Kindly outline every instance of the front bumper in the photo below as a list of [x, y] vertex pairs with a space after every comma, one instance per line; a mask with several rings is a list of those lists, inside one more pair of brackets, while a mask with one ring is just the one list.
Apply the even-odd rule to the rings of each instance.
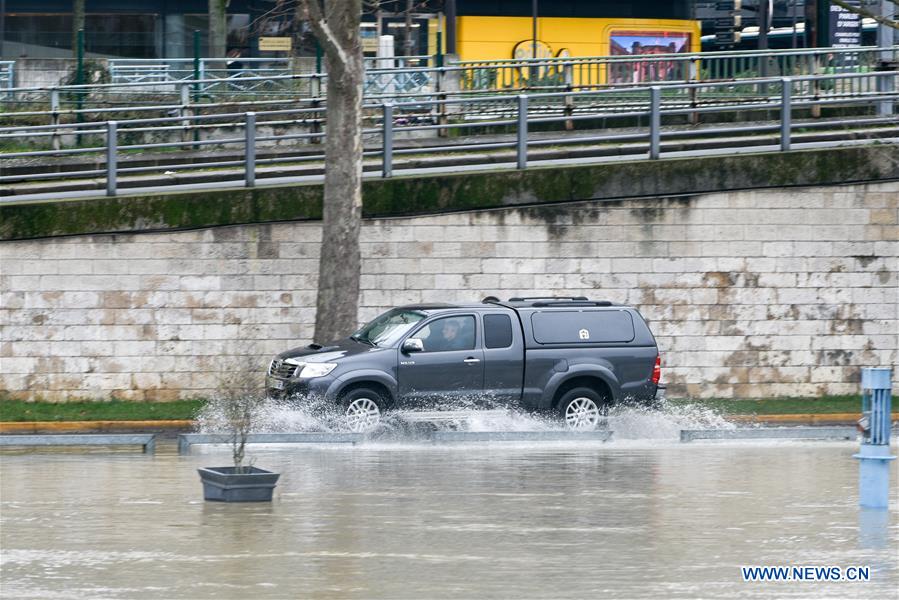
[[282, 379], [268, 375], [266, 378], [266, 393], [268, 397], [275, 398], [308, 397], [328, 397], [328, 392], [336, 381], [334, 377], [329, 376], [299, 379], [301, 378]]

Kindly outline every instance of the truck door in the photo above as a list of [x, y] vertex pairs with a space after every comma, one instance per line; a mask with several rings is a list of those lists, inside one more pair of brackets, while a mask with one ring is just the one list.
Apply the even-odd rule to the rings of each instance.
[[484, 384], [485, 394], [501, 402], [517, 404], [521, 397], [524, 365], [524, 347], [521, 328], [517, 320], [507, 313], [483, 313], [485, 370], [484, 375]]
[[406, 407], [413, 407], [427, 403], [442, 402], [452, 403], [467, 398], [479, 396], [483, 393], [484, 381], [484, 355], [481, 345], [477, 321], [474, 314], [465, 314], [442, 317], [429, 322], [410, 335], [422, 341], [423, 350], [418, 352], [400, 352], [398, 363], [398, 384], [400, 404]]

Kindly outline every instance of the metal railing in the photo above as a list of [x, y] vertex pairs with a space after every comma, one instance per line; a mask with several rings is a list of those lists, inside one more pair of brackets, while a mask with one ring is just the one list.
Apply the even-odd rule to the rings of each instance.
[[[439, 61], [421, 57], [371, 59], [366, 76], [366, 90], [369, 95], [407, 98], [432, 92], [450, 94], [531, 91], [571, 91], [611, 87], [622, 88], [656, 82], [665, 84], [729, 80], [737, 82], [743, 78], [872, 72], [883, 54], [899, 55], [899, 47], [884, 48], [865, 47], [792, 50], [721, 52], [688, 54], [508, 60], [451, 63], [447, 66], [436, 66]], [[119, 61], [113, 83], [104, 85], [10, 88], [4, 102], [14, 104], [7, 111], [21, 110], [24, 106], [48, 106], [53, 88], [60, 92], [63, 103], [77, 103], [85, 108], [133, 103], [167, 103], [179, 93], [178, 84], [190, 81], [195, 102], [203, 97], [210, 102], [236, 99], [277, 98], [292, 99], [298, 95], [322, 96], [327, 73], [281, 73], [282, 66], [261, 58], [257, 68], [227, 69], [227, 59], [202, 59], [200, 68], [188, 72], [182, 63]], [[739, 88], [715, 88], [719, 92], [733, 95]], [[392, 68], [372, 68], [386, 65], [400, 65]]]
[[[11, 93], [1, 105], [10, 110], [0, 111], [0, 144], [41, 148], [44, 141], [50, 140], [49, 148], [55, 150], [83, 143], [86, 133], [109, 119], [127, 120], [172, 117], [183, 119], [201, 117], [211, 120], [201, 123], [183, 122], [194, 137], [206, 133], [207, 138], [229, 134], [213, 133], [217, 125], [216, 115], [225, 118], [234, 112], [255, 112], [262, 114], [275, 110], [310, 109], [278, 124], [292, 132], [298, 129], [319, 132], [324, 124], [325, 89], [322, 75], [313, 74], [226, 79], [190, 80], [162, 84], [153, 81], [53, 88], [29, 88], [47, 96], [46, 103], [10, 102]], [[454, 106], [468, 120], [488, 121], [510, 115], [511, 105], [498, 103], [490, 97], [499, 94], [515, 95], [521, 91], [549, 92], [558, 91], [568, 95], [533, 95], [531, 110], [563, 111], [567, 114], [600, 110], [628, 112], [631, 102], [640, 102], [642, 84], [611, 84], [578, 88], [569, 83], [559, 88], [528, 90], [505, 88], [489, 91], [460, 90], [459, 80], [464, 73], [464, 67], [447, 67], [438, 70], [406, 69], [367, 70], [366, 97], [373, 102], [387, 100], [404, 103], [403, 120], [416, 123], [445, 123], [460, 116], [451, 114]], [[665, 105], [707, 106], [716, 103], [762, 102], [769, 92], [753, 78], [696, 84], [692, 80], [655, 82], [665, 89], [662, 100]], [[868, 69], [852, 78], [825, 77], [802, 80], [802, 94], [835, 99], [868, 96], [874, 101], [884, 80]], [[241, 94], [220, 102], [201, 90], [215, 87], [248, 90], [277, 86], [283, 91], [277, 95]], [[175, 127], [167, 127], [163, 136], [148, 126], [142, 130], [144, 138], [130, 138], [135, 144], [144, 141], [165, 141]], [[123, 102], [117, 94], [131, 89], [156, 90], [155, 94], [125, 95]], [[31, 136], [27, 133], [41, 125], [51, 126], [56, 133]], [[600, 90], [610, 92], [601, 96], [568, 94], [577, 90]], [[466, 99], [463, 112], [456, 105], [434, 101]], [[576, 61], [558, 62], [571, 75]], [[731, 56], [735, 53], [712, 53], [710, 61]], [[416, 78], [424, 73], [435, 75], [436, 79]], [[446, 134], [448, 130], [442, 127], [435, 133]], [[839, 56], [848, 57], [851, 53], [837, 52]], [[802, 56], [817, 56], [813, 51]], [[873, 56], [867, 48], [864, 56]]]
[[452, 65], [460, 70], [461, 87], [466, 90], [527, 89], [555, 89], [566, 86], [576, 89], [596, 88], [605, 86], [638, 85], [653, 82], [683, 83], [697, 81], [715, 81], [764, 77], [808, 75], [822, 73], [855, 73], [873, 71], [880, 61], [882, 49], [875, 47], [827, 48], [751, 51], [733, 51], [669, 54], [566, 58], [468, 61], [456, 62]]
[[[280, 77], [293, 75], [326, 76], [324, 71], [316, 73], [316, 59], [312, 57], [284, 58], [241, 58], [217, 58], [131, 59], [113, 59], [108, 62], [111, 84], [131, 84], [135, 83], [166, 84], [204, 80], [198, 89], [206, 94], [217, 93], [237, 93], [242, 94], [277, 90]], [[403, 93], [412, 90], [416, 91], [432, 83], [431, 56], [402, 56], [387, 58], [365, 58], [366, 70], [401, 70], [392, 74], [366, 78], [366, 88], [382, 93]], [[140, 88], [144, 92], [151, 93], [160, 89], [159, 84]], [[323, 67], [325, 61], [319, 61]]]
[[[161, 147], [177, 142], [212, 144], [230, 138], [235, 116], [254, 111], [263, 120], [262, 125], [277, 130], [281, 135], [268, 141], [268, 145], [279, 143], [316, 143], [320, 139], [316, 135], [292, 137], [296, 134], [321, 132], [325, 124], [326, 99], [319, 95], [295, 96], [290, 102], [274, 99], [241, 100], [225, 103], [194, 102], [194, 82], [178, 83], [180, 94], [165, 104], [130, 105], [80, 109], [67, 106], [60, 90], [51, 90], [49, 110], [0, 113], [0, 146], [58, 151], [68, 147], [90, 146], [92, 138], [108, 119], [143, 124], [129, 129], [126, 139], [132, 144], [153, 143]], [[438, 125], [461, 121], [487, 123], [492, 120], [511, 118], [516, 114], [515, 94], [506, 92], [486, 94], [426, 92], [406, 96], [369, 94], [366, 116], [370, 121], [382, 101], [397, 103], [397, 122], [403, 124]], [[604, 94], [587, 94], [576, 92], [539, 93], [530, 97], [530, 112], [533, 117], [539, 114], [574, 116], [597, 113], [626, 117], [633, 107], [645, 101], [645, 94], [639, 86], [601, 88]], [[758, 80], [742, 80], [738, 82], [718, 82], [711, 84], [658, 84], [663, 90], [660, 101], [666, 108], [725, 106], [752, 103], [763, 104], [771, 92]], [[880, 95], [876, 83], [887, 84], [889, 80], [873, 72], [849, 77], [822, 76], [796, 80], [793, 91], [805, 98], [828, 98], [833, 100], [860, 98], [876, 104]], [[433, 136], [450, 134], [452, 128], [442, 126], [426, 133]], [[391, 71], [374, 71], [372, 76], [391, 76]], [[693, 110], [693, 123], [701, 120], [701, 111]], [[564, 125], [572, 130], [576, 120], [568, 119]], [[504, 94], [507, 102], [496, 100]]]
[[[291, 59], [282, 58], [245, 58], [235, 59], [223, 58], [219, 59], [201, 58], [196, 61], [192, 58], [172, 58], [168, 59], [113, 59], [108, 61], [108, 65], [111, 82], [115, 84], [140, 83], [146, 82], [159, 83], [172, 83], [197, 79], [206, 79], [229, 78], [240, 73], [257, 73], [263, 71], [262, 76], [290, 75], [293, 71]], [[241, 65], [233, 68], [228, 67], [229, 63]]]
[[[693, 87], [728, 87], [730, 81], [630, 87], [627, 109], [611, 110], [603, 98], [621, 93], [613, 89], [477, 97], [478, 106], [493, 104], [494, 119], [467, 119], [471, 98], [432, 99], [409, 102], [366, 102], [364, 137], [381, 144], [369, 145], [363, 154], [366, 170], [386, 178], [413, 168], [420, 157], [443, 158], [445, 165], [482, 164], [488, 154], [499, 168], [523, 168], [543, 160], [564, 160], [558, 149], [577, 149], [578, 155], [596, 160], [659, 159], [676, 146], [679, 152], [703, 151], [698, 147], [713, 141], [718, 154], [747, 151], [785, 151], [808, 144], [841, 145], [871, 138], [899, 141], [895, 111], [898, 71], [865, 74], [841, 74], [759, 79], [743, 83], [757, 87], [754, 100], [696, 106], [666, 97], [680, 98]], [[36, 126], [0, 134], [50, 137], [77, 133], [92, 142], [91, 147], [0, 154], [0, 161], [59, 156], [105, 156], [105, 166], [25, 174], [0, 174], [0, 183], [27, 182], [25, 192], [41, 193], [33, 182], [64, 182], [69, 186], [80, 179], [85, 193], [93, 193], [93, 179], [104, 177], [106, 195], [116, 196], [122, 186], [183, 184], [210, 188], [233, 187], [239, 183], [252, 188], [268, 177], [303, 176], [303, 181], [318, 181], [325, 156], [322, 145], [305, 147], [310, 151], [263, 157], [259, 151], [268, 141], [322, 141], [326, 130], [279, 135], [278, 128], [324, 109], [302, 107], [261, 112], [236, 112], [212, 115], [179, 115], [162, 118]], [[187, 165], [166, 156], [152, 164], [118, 164], [129, 153], [150, 150], [209, 149], [213, 146], [236, 149], [232, 156], [195, 158]], [[817, 89], [862, 77], [874, 77], [882, 82], [876, 95], [828, 97], [817, 94]], [[502, 131], [508, 134], [461, 139], [411, 147], [397, 147], [396, 142], [440, 130], [466, 135]], [[699, 128], [684, 124], [695, 115], [720, 115], [726, 121], [748, 111], [777, 116], [747, 125], [739, 123], [716, 124]], [[630, 119], [627, 128], [573, 134], [563, 131], [576, 122], [598, 122], [609, 117]], [[181, 142], [129, 143], [130, 137], [149, 130], [182, 136]], [[407, 117], [425, 105], [431, 111], [459, 117], [420, 125]], [[230, 131], [231, 135], [217, 140], [200, 139], [193, 134], [210, 126]], [[537, 134], [528, 133], [533, 126], [558, 129]], [[3, 193], [22, 194], [23, 189], [13, 190], [7, 185]], [[846, 108], [860, 108], [858, 114], [846, 115]], [[54, 192], [54, 199], [66, 196], [65, 192]], [[142, 179], [124, 180], [139, 174]], [[159, 180], [147, 180], [155, 173]]]
[[[234, 58], [213, 58], [204, 57], [197, 59], [189, 58], [141, 59], [109, 59], [108, 66], [112, 83], [159, 82], [176, 82], [194, 79], [229, 79], [236, 73], [242, 73], [248, 76], [259, 76], [260, 71], [264, 72], [264, 76], [273, 76], [305, 73], [312, 74], [316, 72], [316, 57]], [[435, 57], [424, 55], [422, 56], [402, 56], [387, 58], [365, 58], [366, 69], [405, 68], [428, 68]]]
[[15, 61], [0, 61], [0, 91], [8, 91], [15, 87]]

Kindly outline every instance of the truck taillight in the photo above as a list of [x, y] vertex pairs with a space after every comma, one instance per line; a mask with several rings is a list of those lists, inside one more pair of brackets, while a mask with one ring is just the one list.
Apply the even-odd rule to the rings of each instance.
[[661, 360], [660, 355], [657, 355], [654, 366], [652, 374], [652, 382], [654, 385], [658, 385], [661, 377]]

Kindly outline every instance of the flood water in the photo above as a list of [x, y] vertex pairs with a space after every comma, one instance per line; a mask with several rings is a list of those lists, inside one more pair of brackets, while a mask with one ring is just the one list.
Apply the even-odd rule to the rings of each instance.
[[[682, 444], [666, 438], [609, 442], [449, 445], [399, 443], [352, 446], [252, 447], [256, 465], [283, 473], [271, 504], [204, 503], [196, 467], [228, 464], [230, 456], [226, 447], [209, 447], [178, 457], [172, 444], [159, 447], [157, 454], [48, 452], [6, 453], [0, 457], [0, 595], [4, 598], [542, 598], [849, 597], [896, 598], [899, 587], [899, 510], [895, 497], [889, 512], [859, 513], [855, 442], [711, 443]], [[869, 582], [743, 582], [740, 567], [755, 565], [869, 566]]]

